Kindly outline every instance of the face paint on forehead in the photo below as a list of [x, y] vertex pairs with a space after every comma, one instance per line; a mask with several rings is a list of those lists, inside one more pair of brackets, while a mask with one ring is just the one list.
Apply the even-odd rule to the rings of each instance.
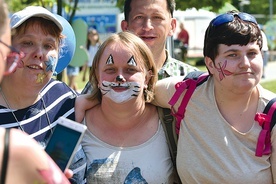
[[114, 64], [113, 56], [110, 54], [106, 62], [106, 65]]
[[[128, 65], [133, 66], [137, 66], [137, 62], [135, 61], [134, 56], [131, 56], [131, 57], [127, 62]], [[106, 65], [113, 64], [114, 64], [114, 60], [112, 55], [110, 54], [106, 62]]]
[[137, 66], [137, 62], [135, 60], [133, 55], [128, 61], [128, 63], [127, 61], [128, 65], [135, 66]]

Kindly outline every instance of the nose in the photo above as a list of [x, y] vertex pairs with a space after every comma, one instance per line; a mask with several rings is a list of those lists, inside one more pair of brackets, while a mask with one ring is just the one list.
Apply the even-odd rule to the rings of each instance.
[[116, 82], [125, 82], [126, 80], [125, 79], [122, 75], [118, 75], [116, 78]]
[[37, 47], [34, 54], [34, 58], [36, 58], [40, 60], [43, 58], [43, 49], [42, 49], [39, 47]]
[[250, 60], [246, 55], [242, 57], [239, 65], [241, 67], [246, 67], [246, 68], [250, 67]]
[[144, 20], [146, 21], [143, 22], [143, 28], [142, 26], [143, 30], [148, 31], [152, 29], [153, 29], [153, 25], [151, 20], [152, 19], [148, 18]]

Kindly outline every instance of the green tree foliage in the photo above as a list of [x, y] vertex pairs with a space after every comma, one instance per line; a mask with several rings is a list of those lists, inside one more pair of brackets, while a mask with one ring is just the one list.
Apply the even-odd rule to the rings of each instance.
[[[237, 7], [241, 9], [243, 9], [243, 11], [253, 14], [263, 14], [268, 15], [269, 13], [270, 0], [249, 0], [250, 4], [244, 5], [242, 8], [240, 5], [240, 0], [232, 0], [232, 4]], [[274, 10], [276, 7], [276, 3], [274, 3]]]
[[[271, 0], [249, 0], [250, 4], [242, 6], [241, 8], [240, 3], [243, 0], [175, 0], [176, 4], [176, 9], [182, 10], [186, 10], [188, 8], [193, 8], [193, 7], [197, 9], [203, 8], [218, 13], [221, 8], [226, 4], [224, 3], [229, 3], [231, 4], [239, 10], [241, 10], [241, 9], [245, 12], [256, 15], [264, 15], [264, 20], [260, 20], [263, 21], [267, 21], [269, 17], [270, 12], [269, 10], [270, 6], [270, 2]], [[123, 8], [124, 0], [118, 0], [117, 5], [123, 12]], [[273, 8], [272, 8], [276, 13], [276, 2], [274, 2], [274, 0], [271, 1], [275, 3], [273, 3]]]
[[[200, 8], [207, 7], [210, 11], [214, 11], [215, 12], [224, 5], [225, 2], [229, 2], [229, 0], [194, 0], [175, 0], [176, 4], [176, 9], [184, 10], [188, 8], [192, 8], [194, 7], [198, 9]], [[124, 0], [118, 0], [117, 2], [117, 6], [122, 10], [123, 10]]]
[[193, 7], [198, 9], [203, 8], [207, 8], [211, 11], [216, 12], [226, 3], [224, 2], [229, 2], [229, 0], [200, 0], [202, 1], [196, 0], [191, 0], [187, 1], [179, 0], [175, 0], [176, 4], [176, 9], [184, 10], [188, 8], [193, 8]]
[[9, 9], [11, 12], [15, 12], [21, 10], [27, 6], [32, 5], [37, 5], [45, 7], [48, 6], [46, 7], [51, 7], [55, 4], [57, 0], [14, 0], [10, 1], [10, 0], [8, 1], [6, 0], [9, 7]]
[[[176, 4], [176, 9], [182, 10], [186, 10], [188, 8], [193, 8], [193, 7], [198, 9], [203, 8], [218, 13], [219, 11], [225, 4], [227, 2], [231, 4], [238, 9], [248, 13], [256, 15], [260, 15], [260, 17], [257, 17], [259, 23], [263, 23], [267, 22], [270, 17], [270, 2], [272, 1], [273, 5], [273, 10], [276, 11], [276, 2], [273, 4], [274, 0], [249, 0], [250, 4], [241, 6], [240, 3], [243, 0], [175, 0]], [[9, 6], [11, 12], [17, 11], [29, 5], [40, 5], [46, 7], [51, 7], [59, 1], [62, 1], [62, 3], [57, 3], [63, 8], [70, 14], [72, 18], [77, 7], [78, 0], [10, 0], [6, 0]], [[118, 6], [123, 13], [123, 6], [125, 0], [117, 0], [117, 8]], [[70, 2], [70, 4], [66, 3], [64, 2]]]

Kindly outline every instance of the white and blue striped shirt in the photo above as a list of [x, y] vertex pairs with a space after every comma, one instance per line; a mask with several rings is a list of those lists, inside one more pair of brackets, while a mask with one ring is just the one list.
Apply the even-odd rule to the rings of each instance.
[[[34, 104], [30, 106], [23, 109], [19, 109], [15, 110], [0, 105], [0, 126], [7, 128], [17, 128], [21, 129], [19, 125], [20, 124], [24, 132], [28, 133], [28, 134], [44, 147], [45, 147], [53, 129], [56, 125], [56, 121], [61, 115], [72, 120], [75, 120], [75, 112], [74, 110], [75, 98], [78, 94], [70, 88], [64, 83], [57, 80], [51, 79], [47, 85], [42, 89], [41, 94], [41, 98]], [[86, 164], [86, 160], [85, 156], [81, 147], [80, 147], [77, 152], [70, 168], [73, 170], [74, 174], [73, 178], [71, 180], [72, 183], [82, 183], [82, 178], [83, 180]], [[20, 122], [18, 124], [17, 120]], [[14, 114], [16, 117], [15, 119]]]

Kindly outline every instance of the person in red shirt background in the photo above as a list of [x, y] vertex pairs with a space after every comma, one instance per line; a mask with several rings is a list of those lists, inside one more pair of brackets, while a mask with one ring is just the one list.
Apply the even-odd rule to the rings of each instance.
[[180, 45], [179, 45], [182, 52], [183, 61], [185, 61], [187, 57], [187, 53], [189, 42], [189, 35], [188, 31], [184, 28], [184, 23], [181, 22], [180, 25], [180, 32], [178, 34], [177, 38], [180, 42]]

